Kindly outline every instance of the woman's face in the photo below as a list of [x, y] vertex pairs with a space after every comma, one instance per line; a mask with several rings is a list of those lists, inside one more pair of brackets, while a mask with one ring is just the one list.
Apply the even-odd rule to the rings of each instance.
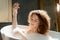
[[31, 18], [31, 20], [29, 24], [31, 28], [35, 29], [36, 27], [37, 29], [40, 23], [38, 16], [35, 14], [33, 14]]

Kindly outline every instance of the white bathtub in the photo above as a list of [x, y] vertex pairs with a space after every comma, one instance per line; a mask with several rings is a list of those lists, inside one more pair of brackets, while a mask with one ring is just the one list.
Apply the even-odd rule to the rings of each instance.
[[[11, 27], [13, 26], [11, 25], [7, 25], [9, 26], [6, 26], [1, 29], [1, 35], [3, 40], [20, 40], [20, 38], [14, 37], [12, 31]], [[51, 31], [50, 30], [49, 35], [52, 36], [54, 38], [56, 38], [60, 40], [60, 33], [59, 32]], [[17, 25], [17, 27], [24, 27], [24, 25]]]

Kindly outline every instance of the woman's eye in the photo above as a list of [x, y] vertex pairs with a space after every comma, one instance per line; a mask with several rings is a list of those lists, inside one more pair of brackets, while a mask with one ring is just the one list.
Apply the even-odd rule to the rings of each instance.
[[39, 21], [37, 20], [31, 19], [32, 21], [37, 22]]
[[35, 20], [35, 22], [38, 22], [38, 20]]

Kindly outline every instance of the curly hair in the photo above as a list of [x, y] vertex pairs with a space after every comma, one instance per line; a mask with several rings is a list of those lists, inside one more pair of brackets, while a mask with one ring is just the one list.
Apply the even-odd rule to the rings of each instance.
[[38, 16], [40, 23], [37, 29], [37, 32], [41, 34], [44, 34], [49, 31], [47, 30], [50, 30], [50, 18], [47, 13], [46, 11], [42, 10], [34, 10], [30, 12], [28, 18], [28, 22], [30, 23], [32, 15], [36, 14]]

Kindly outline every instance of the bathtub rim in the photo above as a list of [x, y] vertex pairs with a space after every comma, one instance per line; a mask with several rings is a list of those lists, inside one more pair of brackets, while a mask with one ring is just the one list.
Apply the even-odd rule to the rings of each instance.
[[[4, 34], [4, 32], [2, 32], [4, 28], [8, 27], [9, 26], [10, 27], [12, 27], [12, 25], [9, 25], [5, 26], [2, 28], [1, 28], [0, 32], [1, 30], [1, 35], [3, 35], [3, 34], [7, 37], [14, 39], [15, 39], [19, 40], [21, 38], [18, 38], [6, 35], [7, 34]], [[51, 32], [58, 33], [60, 36], [60, 32], [53, 31], [49, 31]], [[16, 25], [19, 26], [26, 26], [24, 25]]]

